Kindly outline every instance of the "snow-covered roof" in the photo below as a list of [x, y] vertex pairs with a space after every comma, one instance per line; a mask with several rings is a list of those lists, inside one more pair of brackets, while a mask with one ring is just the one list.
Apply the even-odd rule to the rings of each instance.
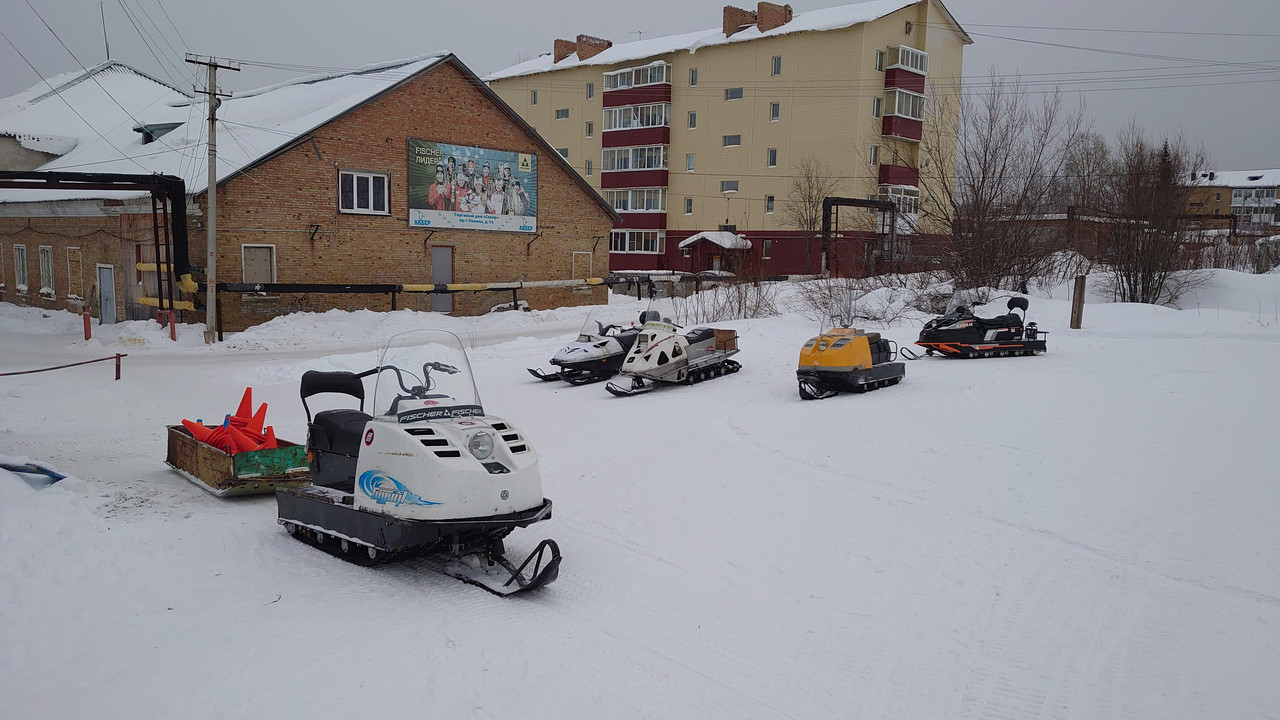
[[1197, 184], [1212, 187], [1251, 188], [1280, 187], [1280, 169], [1266, 169], [1264, 170], [1215, 171], [1202, 171], [1197, 179]]
[[709, 241], [726, 249], [748, 249], [752, 247], [751, 242], [745, 236], [726, 231], [704, 231], [689, 237], [679, 243], [679, 248], [685, 248], [703, 240]]
[[[47, 150], [53, 147], [66, 151], [37, 170], [175, 175], [184, 179], [189, 194], [207, 190], [207, 127], [205, 103], [121, 64], [112, 62], [84, 71], [60, 75], [0, 102], [0, 134], [16, 137], [27, 147]], [[362, 67], [349, 72], [310, 76], [222, 99], [218, 112], [217, 178], [220, 183], [262, 160], [309, 132], [451, 56], [443, 52]], [[0, 203], [138, 197], [147, 193], [122, 191], [0, 189]], [[148, 144], [134, 128], [177, 123], [177, 127]]]
[[679, 52], [693, 53], [704, 47], [741, 42], [799, 32], [836, 30], [871, 21], [918, 3], [923, 0], [870, 0], [872, 1], [794, 14], [791, 22], [764, 32], [754, 25], [726, 37], [721, 27], [700, 31], [617, 44], [585, 60], [579, 59], [576, 53], [556, 63], [550, 53], [489, 74], [483, 80], [490, 81], [582, 66], [613, 65]]

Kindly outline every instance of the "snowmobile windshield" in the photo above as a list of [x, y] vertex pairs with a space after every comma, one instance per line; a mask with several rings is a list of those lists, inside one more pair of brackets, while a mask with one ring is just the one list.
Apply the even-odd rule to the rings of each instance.
[[375, 416], [395, 419], [401, 423], [471, 416], [484, 414], [465, 349], [457, 336], [449, 332], [436, 330], [423, 330], [403, 333], [393, 336], [381, 351], [374, 389], [373, 406]]
[[586, 317], [577, 337], [577, 342], [584, 343], [593, 343], [599, 341], [601, 337], [612, 335], [628, 328], [630, 324], [610, 315], [607, 310], [595, 309]]

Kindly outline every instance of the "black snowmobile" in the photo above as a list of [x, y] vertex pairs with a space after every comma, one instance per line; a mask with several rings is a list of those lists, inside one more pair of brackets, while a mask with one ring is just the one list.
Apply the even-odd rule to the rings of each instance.
[[550, 363], [559, 369], [550, 371], [534, 368], [527, 368], [531, 375], [544, 381], [563, 380], [571, 384], [580, 385], [607, 379], [618, 373], [625, 357], [635, 342], [640, 330], [638, 326], [626, 327], [615, 325], [606, 325], [588, 317], [577, 339], [556, 353]]
[[[1028, 302], [1025, 297], [1012, 297], [1007, 304], [1009, 313], [993, 318], [976, 317], [969, 308], [962, 305], [944, 315], [929, 321], [921, 331], [916, 344], [926, 348], [927, 354], [937, 353], [949, 357], [983, 357], [1033, 355], [1045, 352], [1046, 344], [1043, 336], [1049, 333], [1038, 330], [1036, 323], [1024, 323]], [[1022, 309], [1022, 316], [1013, 311]]]

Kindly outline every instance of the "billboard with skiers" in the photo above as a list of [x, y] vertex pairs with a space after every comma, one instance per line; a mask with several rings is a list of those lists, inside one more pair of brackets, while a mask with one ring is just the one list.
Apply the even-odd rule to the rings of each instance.
[[452, 228], [519, 232], [537, 232], [537, 155], [412, 139], [408, 142], [408, 193], [409, 223], [411, 227]]

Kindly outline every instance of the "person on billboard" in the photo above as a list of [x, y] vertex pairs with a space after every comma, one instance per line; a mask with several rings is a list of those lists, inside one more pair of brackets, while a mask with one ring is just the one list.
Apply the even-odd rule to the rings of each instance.
[[494, 184], [495, 179], [491, 174], [491, 169], [490, 162], [483, 162], [481, 180], [487, 193], [491, 192]]
[[500, 215], [504, 213], [506, 196], [504, 182], [500, 179], [493, 179], [487, 193], [487, 210], [489, 214]]
[[447, 184], [452, 187], [455, 183], [455, 179], [458, 175], [457, 160], [455, 156], [450, 156], [447, 160], [446, 176]]
[[509, 194], [509, 214], [519, 216], [525, 216], [529, 214], [530, 206], [531, 205], [529, 197], [522, 187], [520, 180], [517, 179], [512, 181], [512, 188]]
[[443, 165], [437, 163], [435, 173], [435, 182], [429, 188], [429, 204], [432, 209], [440, 211], [450, 210], [449, 204], [450, 194], [450, 187], [447, 182], [445, 169]]

